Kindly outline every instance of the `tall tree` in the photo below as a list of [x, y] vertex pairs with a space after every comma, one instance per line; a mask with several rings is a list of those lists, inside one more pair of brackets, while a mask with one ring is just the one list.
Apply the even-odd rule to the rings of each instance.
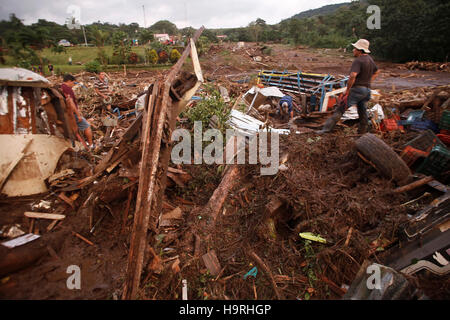
[[170, 35], [174, 35], [178, 33], [178, 29], [177, 29], [176, 25], [171, 22], [167, 20], [161, 20], [152, 25], [149, 29], [153, 32], [156, 33], [166, 33]]

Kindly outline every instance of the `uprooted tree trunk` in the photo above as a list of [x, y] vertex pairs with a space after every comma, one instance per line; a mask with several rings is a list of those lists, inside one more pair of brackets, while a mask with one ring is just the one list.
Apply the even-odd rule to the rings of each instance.
[[214, 192], [210, 199], [206, 205], [203, 210], [203, 215], [211, 217], [214, 224], [221, 209], [230, 191], [237, 183], [239, 170], [237, 165], [231, 165], [227, 170], [221, 182]]

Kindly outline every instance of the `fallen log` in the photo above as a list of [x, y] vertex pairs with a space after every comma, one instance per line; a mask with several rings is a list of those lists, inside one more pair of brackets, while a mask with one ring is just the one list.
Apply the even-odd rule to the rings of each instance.
[[32, 265], [34, 262], [48, 254], [47, 246], [49, 245], [57, 251], [61, 248], [63, 241], [68, 233], [65, 231], [61, 231], [50, 234], [45, 234], [40, 238], [21, 246], [16, 247], [12, 249], [9, 249], [0, 245], [0, 278], [11, 273], [16, 272]]
[[426, 99], [424, 98], [422, 99], [417, 99], [406, 101], [399, 101], [399, 108], [402, 110], [409, 108], [419, 108], [423, 106], [426, 102]]
[[238, 181], [237, 176], [238, 178], [239, 169], [237, 165], [231, 165], [228, 169], [223, 178], [221, 182], [214, 192], [210, 199], [206, 205], [203, 210], [205, 216], [209, 215], [213, 220], [215, 224], [215, 222], [219, 213], [222, 208], [225, 201], [231, 189], [236, 185]]

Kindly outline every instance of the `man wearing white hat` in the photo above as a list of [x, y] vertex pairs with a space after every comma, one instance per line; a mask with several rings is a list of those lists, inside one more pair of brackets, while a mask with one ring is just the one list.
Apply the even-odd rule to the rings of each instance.
[[[370, 55], [369, 46], [369, 41], [365, 39], [359, 39], [356, 43], [352, 44], [354, 48], [353, 50], [353, 54], [356, 58], [351, 66], [350, 75], [345, 93], [343, 99], [347, 98], [347, 107], [356, 106], [358, 111], [359, 119], [359, 124], [358, 133], [363, 134], [368, 131], [367, 103], [371, 97], [371, 83], [379, 73], [378, 68]], [[345, 112], [345, 105], [337, 108], [332, 117], [329, 118], [322, 129], [317, 133], [324, 133], [332, 131], [339, 120]]]

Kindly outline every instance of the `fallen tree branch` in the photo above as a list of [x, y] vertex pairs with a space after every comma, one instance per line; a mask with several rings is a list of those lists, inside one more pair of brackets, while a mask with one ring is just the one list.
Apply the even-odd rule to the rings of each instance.
[[268, 276], [276, 296], [278, 300], [282, 300], [282, 298], [280, 294], [274, 278], [270, 270], [260, 257], [251, 249], [249, 247], [247, 250], [249, 256], [254, 259], [256, 263]]
[[431, 176], [428, 176], [412, 183], [398, 188], [393, 190], [394, 193], [401, 193], [405, 192], [410, 191], [426, 184], [434, 180], [435, 179]]

